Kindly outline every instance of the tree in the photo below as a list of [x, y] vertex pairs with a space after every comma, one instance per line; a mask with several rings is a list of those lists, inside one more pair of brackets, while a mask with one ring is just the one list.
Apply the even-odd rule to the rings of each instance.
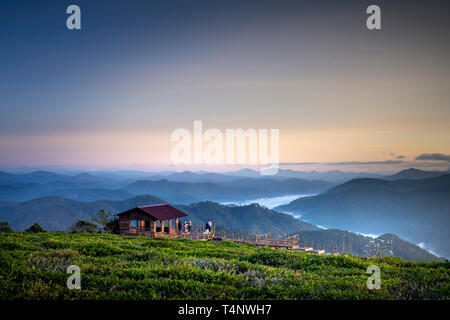
[[0, 222], [0, 233], [7, 233], [14, 232], [12, 228], [10, 227], [8, 222]]
[[75, 233], [95, 233], [97, 230], [97, 225], [94, 224], [94, 223], [84, 220], [79, 220], [71, 226], [70, 231], [70, 232]]
[[106, 211], [102, 209], [96, 214], [92, 217], [92, 221], [100, 225], [100, 229], [102, 233], [103, 233], [108, 222], [109, 218], [111, 215], [112, 214], [108, 211], [107, 213]]
[[26, 228], [25, 232], [30, 233], [34, 233], [47, 232], [44, 228], [37, 223], [35, 223], [27, 229]]
[[106, 225], [106, 231], [109, 233], [115, 234], [119, 234], [119, 220], [117, 219], [112, 219], [108, 221]]

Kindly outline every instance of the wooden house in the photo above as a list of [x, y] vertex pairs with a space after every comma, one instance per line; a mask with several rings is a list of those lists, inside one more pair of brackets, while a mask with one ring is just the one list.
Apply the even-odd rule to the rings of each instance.
[[163, 236], [177, 236], [179, 232], [178, 227], [178, 222], [180, 218], [188, 217], [186, 216], [188, 215], [168, 204], [156, 204], [154, 205], [142, 206], [131, 209], [118, 214], [119, 220], [119, 230], [121, 235], [130, 235], [154, 237]]

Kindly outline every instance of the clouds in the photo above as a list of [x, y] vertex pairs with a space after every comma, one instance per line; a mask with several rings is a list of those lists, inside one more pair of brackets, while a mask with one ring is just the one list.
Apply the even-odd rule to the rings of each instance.
[[[405, 161], [406, 157], [402, 155], [398, 155], [394, 153], [387, 153], [391, 156], [395, 158], [395, 160], [369, 161], [354, 161], [332, 162], [281, 162], [280, 165], [287, 166], [292, 166], [290, 165], [299, 166], [320, 165], [343, 166], [365, 166], [369, 165], [378, 166], [386, 165], [427, 166], [435, 166], [436, 164], [431, 163], [427, 163], [426, 161], [432, 161], [445, 162], [450, 163], [450, 155], [439, 153], [423, 153], [415, 157], [415, 161]], [[426, 162], [417, 162], [418, 161], [425, 161]]]
[[[390, 152], [388, 153], [387, 154], [390, 156], [400, 160], [401, 159], [406, 159], [406, 157], [402, 155], [397, 155], [397, 154], [393, 152]], [[386, 154], [386, 151], [385, 153], [383, 150], [382, 154]]]
[[428, 154], [424, 153], [417, 156], [412, 161], [406, 160], [409, 157], [390, 152], [382, 152], [382, 153], [393, 157], [395, 159], [366, 161], [351, 161], [329, 162], [281, 162], [279, 166], [295, 166], [314, 167], [314, 169], [329, 168], [327, 169], [338, 168], [344, 168], [349, 170], [362, 169], [375, 170], [374, 172], [385, 170], [395, 171], [396, 170], [401, 170], [405, 168], [422, 168], [426, 170], [447, 170], [450, 163], [450, 155], [436, 153]]
[[406, 157], [402, 155], [398, 155], [392, 152], [393, 153], [389, 153], [390, 156], [391, 154], [391, 156], [396, 158], [397, 159], [405, 159]]
[[405, 161], [399, 160], [386, 160], [382, 161], [358, 161], [336, 162], [283, 162], [279, 164], [284, 166], [297, 165], [323, 165], [350, 166], [355, 165], [353, 166], [366, 165], [385, 165], [400, 164], [405, 163]]
[[419, 160], [436, 161], [450, 162], [450, 155], [448, 155], [440, 153], [422, 153], [415, 158], [415, 160]]

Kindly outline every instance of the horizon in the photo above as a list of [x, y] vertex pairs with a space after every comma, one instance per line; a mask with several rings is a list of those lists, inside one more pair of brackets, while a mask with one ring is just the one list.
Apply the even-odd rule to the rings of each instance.
[[[214, 171], [210, 171], [202, 169], [196, 170], [143, 170], [109, 169], [77, 168], [44, 166], [40, 167], [17, 168], [13, 169], [9, 168], [0, 168], [0, 172], [15, 174], [26, 174], [38, 172], [44, 172], [69, 175], [91, 174], [94, 175], [101, 173], [133, 173], [169, 175], [179, 173], [210, 174], [208, 173], [219, 174], [228, 174], [230, 175], [244, 171], [251, 170], [252, 173], [259, 173], [258, 169], [245, 167], [243, 168], [232, 170]], [[416, 170], [428, 172], [441, 172], [445, 173], [450, 172], [450, 167], [442, 170], [427, 170], [411, 167], [392, 171], [363, 171], [331, 169], [332, 170], [306, 170], [284, 169], [280, 169], [278, 173], [279, 174], [286, 171], [302, 173], [316, 173], [320, 174], [325, 173], [334, 173], [332, 172], [347, 174], [365, 174], [392, 175], [401, 172], [411, 170]], [[260, 177], [270, 178], [270, 176], [262, 176]]]

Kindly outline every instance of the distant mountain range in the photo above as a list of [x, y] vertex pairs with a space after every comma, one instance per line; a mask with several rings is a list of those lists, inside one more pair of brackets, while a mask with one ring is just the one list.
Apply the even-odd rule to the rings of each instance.
[[[318, 195], [295, 200], [289, 204], [280, 206], [274, 209], [284, 212], [290, 212], [301, 215], [302, 219], [318, 225], [361, 232], [369, 234], [395, 233], [408, 240], [418, 243], [424, 243], [429, 248], [446, 257], [450, 257], [450, 235], [448, 231], [450, 227], [450, 173], [433, 178], [412, 180], [405, 179], [392, 181], [376, 179], [355, 179], [330, 189]], [[398, 176], [406, 176], [403, 172]], [[415, 171], [408, 172], [417, 175]]]
[[219, 184], [218, 183], [202, 182], [191, 183], [183, 182], [176, 182], [165, 180], [152, 181], [148, 180], [136, 181], [125, 188], [135, 194], [151, 194], [165, 199], [170, 202], [187, 204], [189, 203], [209, 200], [218, 202], [233, 201], [240, 201], [265, 197], [272, 197], [295, 194], [316, 194], [326, 190], [332, 186], [331, 183], [323, 181], [312, 181], [297, 179], [289, 179], [280, 181], [269, 179], [240, 178], [240, 179]]
[[382, 179], [387, 180], [392, 180], [409, 179], [413, 180], [431, 178], [441, 176], [445, 174], [449, 174], [450, 172], [450, 171], [426, 171], [413, 168], [403, 170], [397, 173], [392, 175], [386, 176]]
[[162, 179], [156, 180], [151, 179], [134, 181], [130, 183], [128, 179], [108, 178], [85, 173], [71, 176], [42, 171], [25, 174], [15, 174], [0, 172], [0, 201], [24, 201], [44, 197], [58, 196], [70, 199], [84, 201], [111, 200], [124, 200], [139, 195], [145, 195], [149, 194], [165, 199], [170, 202], [185, 204], [208, 200], [220, 202], [231, 201], [240, 201], [265, 197], [271, 197], [295, 194], [316, 194], [326, 190], [335, 184], [321, 180], [313, 181], [295, 178], [280, 180], [268, 178], [249, 178], [210, 173], [199, 173], [185, 172], [167, 175], [173, 180]]
[[244, 169], [238, 171], [223, 173], [195, 172], [186, 171], [182, 172], [165, 172], [157, 173], [134, 171], [111, 172], [101, 171], [68, 175], [45, 171], [37, 171], [29, 173], [14, 173], [0, 172], [0, 201], [24, 201], [43, 197], [58, 196], [81, 201], [114, 200], [124, 200], [139, 195], [151, 194], [171, 202], [187, 204], [200, 201], [232, 202], [249, 200], [266, 197], [273, 197], [296, 194], [315, 194], [323, 192], [336, 185], [338, 181], [347, 181], [358, 177], [373, 178], [382, 178], [386, 180], [409, 179], [420, 179], [438, 176], [445, 173], [409, 169], [390, 176], [383, 176], [376, 174], [334, 171], [320, 172], [313, 171], [305, 172], [290, 170], [279, 170], [278, 174], [273, 176], [261, 176], [259, 172], [251, 169]]
[[[341, 183], [353, 179], [363, 177], [377, 178], [381, 178], [384, 176], [376, 173], [360, 172], [345, 172], [338, 170], [333, 170], [321, 172], [317, 171], [299, 171], [288, 169], [279, 169], [276, 175], [271, 176], [272, 179], [281, 179], [294, 178], [310, 180], [322, 180], [334, 183]], [[242, 170], [226, 173], [229, 175], [250, 177], [255, 178], [260, 176], [260, 172], [255, 170], [247, 169], [242, 169]]]
[[17, 173], [12, 173], [0, 172], [0, 184], [27, 183], [38, 183], [43, 185], [63, 183], [62, 184], [70, 183], [72, 187], [78, 185], [82, 185], [85, 187], [109, 187], [116, 185], [117, 181], [99, 176], [95, 176], [87, 173], [82, 173], [74, 176], [45, 171], [35, 171], [35, 172], [19, 174]]
[[151, 172], [139, 171], [95, 171], [83, 172], [73, 175], [63, 174], [47, 171], [36, 171], [28, 173], [16, 173], [0, 172], [0, 184], [21, 183], [35, 183], [44, 184], [49, 182], [54, 183], [56, 182], [84, 184], [84, 188], [90, 183], [89, 187], [106, 188], [116, 188], [140, 180], [166, 180], [176, 182], [186, 182], [190, 183], [205, 182], [222, 184], [222, 183], [235, 181], [244, 178], [269, 178], [273, 180], [283, 180], [293, 178], [308, 180], [321, 180], [333, 183], [333, 184], [346, 182], [352, 179], [361, 178], [398, 179], [408, 178], [408, 179], [432, 177], [450, 172], [426, 171], [415, 169], [411, 169], [403, 170], [399, 176], [393, 175], [392, 176], [366, 172], [345, 172], [338, 170], [333, 170], [321, 172], [317, 171], [299, 171], [287, 169], [280, 169], [276, 175], [268, 176], [261, 176], [260, 171], [249, 169], [241, 169], [241, 170], [219, 173], [200, 171], [193, 172], [189, 171], [178, 172], [172, 171]]

